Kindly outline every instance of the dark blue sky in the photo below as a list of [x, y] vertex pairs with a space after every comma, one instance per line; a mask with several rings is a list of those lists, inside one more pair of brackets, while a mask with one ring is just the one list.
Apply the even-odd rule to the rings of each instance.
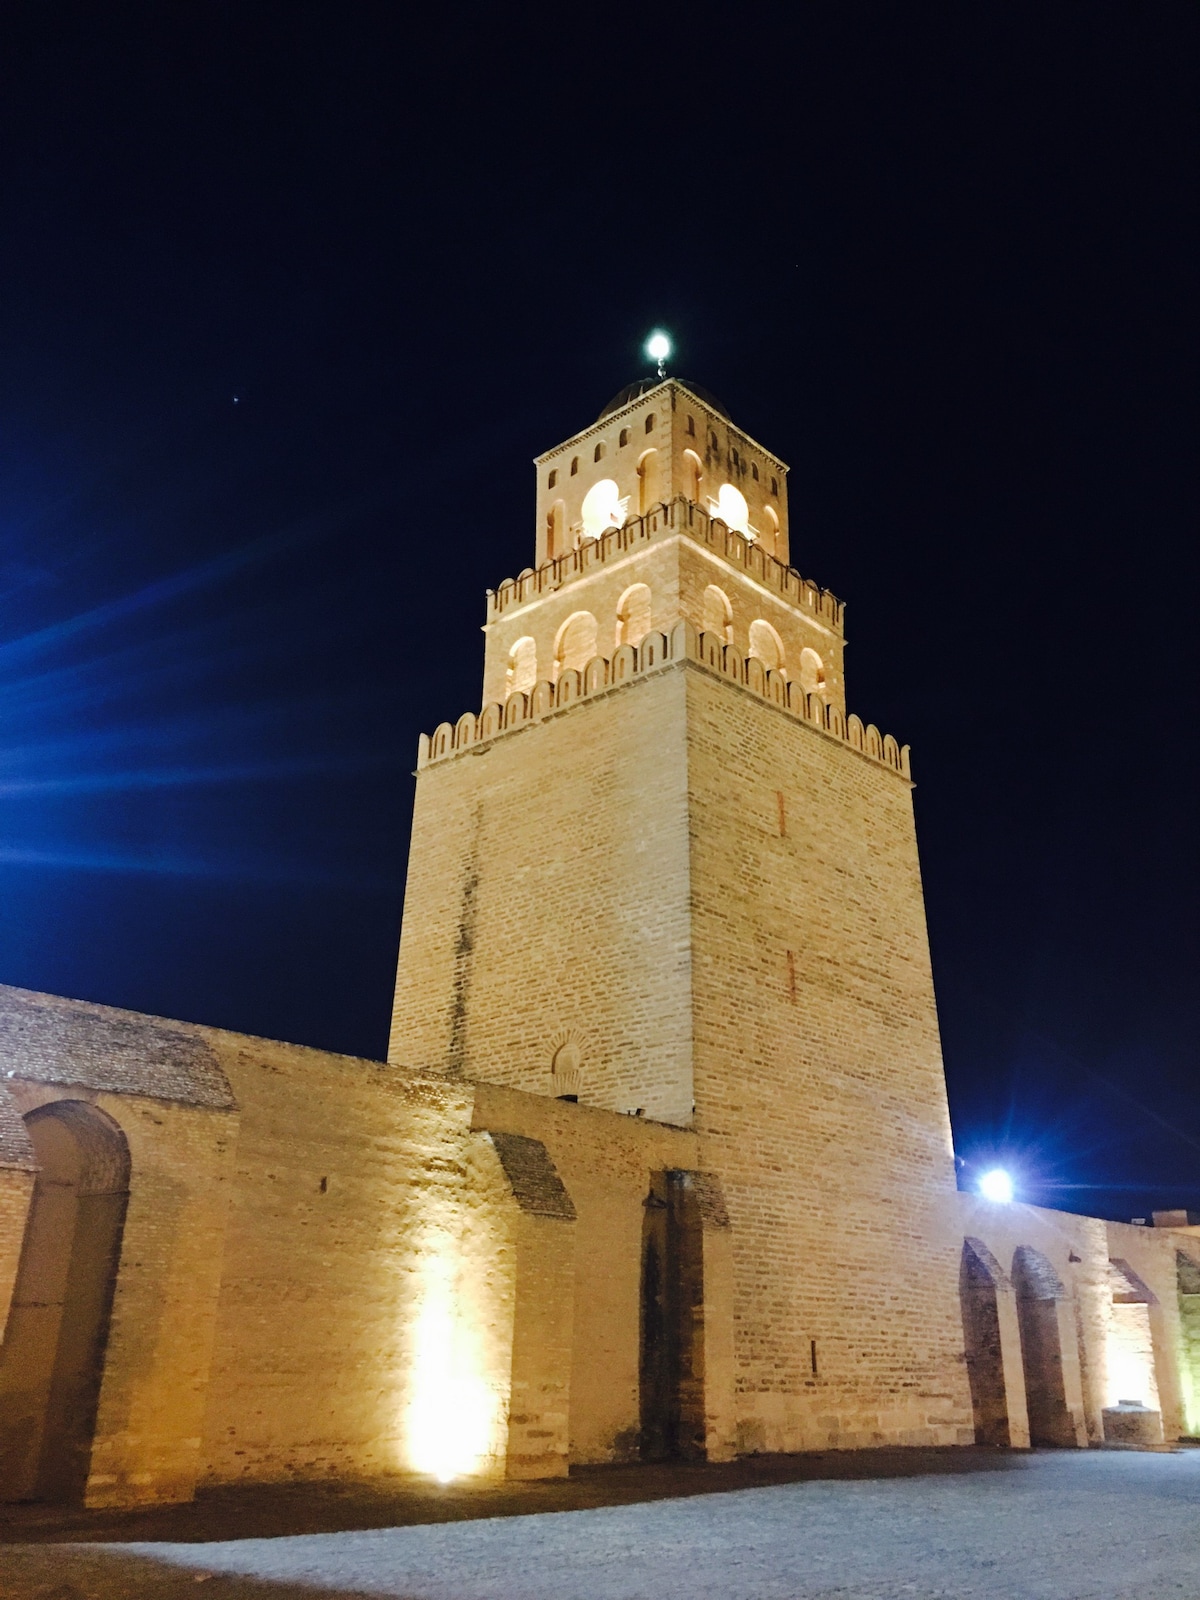
[[479, 703], [482, 592], [533, 559], [533, 456], [584, 424], [641, 368], [639, 341], [658, 322], [676, 334], [680, 371], [718, 393], [742, 425], [789, 461], [795, 564], [848, 601], [850, 706], [914, 745], [918, 817], [951, 1101], [960, 1153], [1014, 1159], [1031, 1199], [1119, 1216], [1200, 1201], [1196, 1036], [1197, 15], [1192, 4], [856, 5], [614, 12], [409, 7], [403, 5], [9, 4], [0, 27], [0, 980], [375, 1056], [382, 1053], [399, 923], [416, 733]]

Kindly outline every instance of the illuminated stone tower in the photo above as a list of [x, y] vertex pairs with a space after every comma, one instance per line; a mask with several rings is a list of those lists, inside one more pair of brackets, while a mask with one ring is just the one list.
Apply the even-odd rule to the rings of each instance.
[[673, 379], [630, 386], [590, 426], [537, 460], [536, 565], [488, 594], [483, 709], [422, 739], [390, 1059], [694, 1128], [727, 1199], [734, 1240], [737, 1422], [741, 1449], [791, 1449], [836, 1443], [961, 1442], [970, 1425], [957, 1300], [957, 1247], [930, 1219], [956, 1187], [914, 829], [907, 750], [845, 712], [842, 605], [791, 567], [785, 466], [696, 388]]

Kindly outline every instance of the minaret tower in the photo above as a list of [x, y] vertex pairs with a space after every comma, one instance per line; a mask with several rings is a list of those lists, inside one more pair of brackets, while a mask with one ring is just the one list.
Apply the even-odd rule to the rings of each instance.
[[[488, 593], [483, 708], [422, 738], [390, 1060], [696, 1129], [705, 1167], [720, 1176], [735, 1234], [738, 1400], [744, 1448], [792, 1449], [830, 1442], [947, 1441], [931, 1417], [962, 1385], [955, 1249], [939, 1245], [929, 1209], [955, 1191], [954, 1169], [913, 818], [908, 751], [845, 711], [843, 605], [792, 567], [785, 466], [698, 387], [672, 378], [631, 384], [585, 429], [536, 460], [536, 564]], [[923, 1281], [921, 1317], [876, 1319], [875, 1305], [908, 1305], [915, 1280]]]

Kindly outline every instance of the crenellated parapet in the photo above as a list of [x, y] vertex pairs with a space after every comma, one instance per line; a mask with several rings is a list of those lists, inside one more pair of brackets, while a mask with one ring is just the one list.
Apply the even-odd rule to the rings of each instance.
[[652, 542], [682, 534], [706, 547], [801, 610], [807, 611], [840, 633], [844, 625], [844, 603], [769, 553], [759, 542], [743, 535], [680, 495], [619, 527], [610, 528], [597, 539], [588, 539], [560, 557], [548, 561], [536, 569], [530, 568], [487, 592], [487, 616], [489, 623], [514, 608], [552, 592]]
[[732, 682], [813, 728], [911, 781], [910, 749], [853, 714], [846, 716], [780, 673], [768, 671], [757, 657], [744, 656], [714, 634], [698, 631], [690, 622], [680, 620], [669, 634], [649, 632], [638, 645], [623, 645], [608, 659], [597, 655], [582, 670], [564, 669], [555, 682], [540, 680], [529, 693], [514, 693], [503, 703], [487, 704], [479, 714], [467, 712], [455, 724], [443, 723], [430, 735], [421, 734], [418, 746], [418, 771], [568, 710], [579, 701], [609, 694], [645, 676], [688, 664]]

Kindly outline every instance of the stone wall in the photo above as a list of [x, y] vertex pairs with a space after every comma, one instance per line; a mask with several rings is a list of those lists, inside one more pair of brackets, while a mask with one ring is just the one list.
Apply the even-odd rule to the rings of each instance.
[[704, 1163], [722, 1176], [736, 1240], [738, 1407], [743, 1447], [776, 1450], [890, 1442], [955, 1443], [971, 1424], [958, 1311], [958, 1251], [940, 1243], [926, 1218], [954, 1189], [954, 1171], [909, 786], [901, 776], [820, 735], [729, 683], [689, 673], [687, 702], [696, 1104]]
[[421, 774], [416, 802], [389, 1058], [405, 1065], [448, 1070], [541, 1093], [552, 1092], [554, 1060], [566, 1045], [579, 1055], [583, 1101], [611, 1110], [635, 1111], [662, 1121], [688, 1122], [692, 1111], [687, 817], [682, 677], [668, 674], [643, 680], [634, 690], [584, 701], [553, 726], [536, 726]]

